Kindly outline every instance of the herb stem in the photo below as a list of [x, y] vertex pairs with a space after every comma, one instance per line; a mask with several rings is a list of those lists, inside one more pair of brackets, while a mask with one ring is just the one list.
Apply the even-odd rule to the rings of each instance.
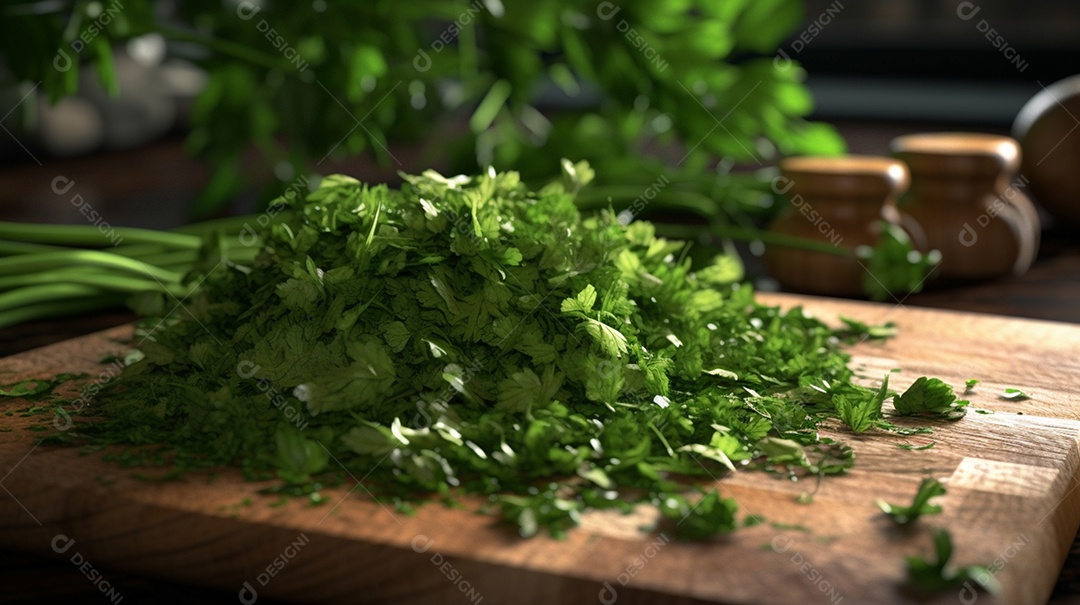
[[0, 290], [11, 290], [22, 287], [55, 284], [71, 284], [93, 286], [105, 290], [130, 293], [148, 291], [161, 291], [181, 296], [187, 293], [179, 283], [161, 284], [151, 279], [140, 279], [127, 276], [80, 270], [61, 269], [0, 277]]
[[151, 277], [166, 283], [181, 281], [181, 274], [163, 269], [137, 260], [102, 251], [92, 250], [63, 250], [0, 258], [0, 275], [8, 275], [75, 266], [92, 266], [117, 269]]
[[272, 56], [254, 50], [247, 46], [218, 37], [203, 35], [195, 32], [167, 26], [159, 26], [157, 31], [170, 39], [199, 43], [221, 54], [246, 61], [256, 65], [272, 69], [281, 69], [287, 66], [287, 63]]
[[660, 430], [650, 421], [648, 424], [649, 427], [657, 436], [666, 449], [668, 456], [675, 457], [675, 453]]
[[766, 244], [823, 253], [836, 256], [851, 256], [851, 251], [844, 247], [816, 240], [787, 235], [764, 230], [757, 230], [745, 227], [736, 227], [725, 225], [713, 225], [711, 228], [714, 234], [734, 240], [743, 241], [760, 241]]
[[24, 306], [45, 302], [55, 301], [59, 299], [98, 295], [103, 291], [96, 287], [87, 285], [62, 283], [53, 284], [26, 286], [0, 294], [0, 312]]
[[64, 250], [65, 248], [59, 246], [6, 240], [0, 239], [0, 256], [7, 256], [51, 251]]
[[17, 223], [0, 221], [0, 238], [20, 242], [90, 246], [112, 246], [119, 240], [135, 243], [145, 243], [177, 248], [194, 249], [200, 246], [201, 240], [196, 236], [170, 232], [128, 227], [112, 227], [103, 232], [99, 227], [88, 225], [49, 225]]

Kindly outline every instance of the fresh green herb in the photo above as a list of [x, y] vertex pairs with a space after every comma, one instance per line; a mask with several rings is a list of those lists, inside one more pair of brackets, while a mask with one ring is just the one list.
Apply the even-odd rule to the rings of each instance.
[[774, 522], [770, 523], [771, 527], [780, 531], [797, 531], [807, 533], [811, 532], [809, 528], [801, 524], [793, 524], [787, 523]]
[[843, 393], [838, 393], [833, 396], [833, 402], [840, 418], [856, 433], [861, 433], [876, 425], [877, 421], [882, 417], [882, 406], [890, 392], [888, 388], [889, 376], [885, 375], [881, 386], [876, 392], [860, 389], [853, 390], [858, 394], [854, 396]]
[[935, 478], [926, 478], [921, 483], [910, 506], [903, 506], [891, 504], [879, 499], [876, 503], [881, 510], [899, 524], [904, 525], [915, 521], [921, 516], [941, 513], [942, 506], [930, 504], [930, 499], [946, 494], [946, 488]]
[[980, 380], [976, 379], [969, 379], [965, 381], [965, 387], [964, 394], [968, 394], [973, 392], [974, 388], [977, 384], [981, 382]]
[[889, 300], [902, 301], [898, 296], [919, 292], [928, 277], [941, 261], [941, 253], [936, 249], [924, 254], [918, 251], [905, 231], [900, 226], [882, 221], [881, 226], [881, 233], [875, 246], [861, 246], [855, 250], [855, 254], [863, 263], [864, 270], [862, 280], [863, 291], [873, 300]]
[[[237, 238], [246, 223], [254, 221], [272, 222], [264, 216], [211, 221], [174, 232], [115, 227], [106, 233], [91, 225], [30, 225], [0, 221], [0, 328], [39, 318], [81, 312], [122, 305], [125, 301], [133, 308], [146, 314], [165, 314], [169, 310], [155, 307], [165, 304], [163, 300], [181, 300], [198, 285], [203, 275], [220, 264], [239, 266], [251, 262], [258, 250], [254, 232]], [[222, 232], [235, 234], [230, 238], [220, 238]]]
[[947, 567], [952, 555], [952, 541], [949, 532], [944, 529], [937, 529], [934, 534], [935, 560], [931, 561], [918, 556], [906, 557], [909, 585], [915, 592], [925, 595], [933, 594], [958, 588], [970, 582], [974, 586], [980, 588], [989, 594], [996, 595], [1000, 593], [1000, 586], [987, 566], [981, 565], [969, 565], [954, 569]]
[[[714, 490], [694, 502], [681, 495], [672, 495], [660, 502], [660, 510], [665, 517], [675, 522], [675, 535], [681, 539], [696, 540], [703, 540], [711, 537], [718, 533], [730, 532], [737, 528], [736, 515], [738, 507], [734, 500], [722, 497]], [[752, 525], [760, 521], [755, 516]]]
[[969, 402], [964, 400], [958, 400], [951, 386], [937, 378], [929, 378], [924, 376], [919, 378], [903, 393], [894, 397], [894, 404], [897, 414], [904, 416], [921, 416], [957, 420], [964, 416]]
[[583, 506], [579, 500], [572, 498], [563, 498], [556, 495], [556, 490], [551, 488], [526, 496], [503, 495], [497, 499], [504, 518], [516, 524], [522, 537], [533, 537], [543, 528], [556, 537], [561, 537], [565, 531], [578, 524]]
[[[716, 176], [709, 166], [719, 159], [748, 164], [792, 154], [842, 154], [845, 144], [830, 125], [805, 120], [813, 105], [795, 57], [776, 70], [776, 50], [800, 26], [803, 4], [795, 0], [727, 4], [722, 10], [705, 1], [689, 3], [624, 0], [613, 6], [569, 0], [528, 1], [416, 0], [406, 9], [396, 0], [336, 3], [317, 11], [307, 3], [269, 2], [249, 5], [186, 1], [170, 8], [150, 0], [125, 0], [116, 18], [102, 19], [102, 3], [4, 3], [0, 47], [14, 81], [39, 83], [41, 94], [55, 102], [87, 84], [78, 63], [94, 68], [107, 91], [120, 93], [111, 52], [137, 36], [156, 35], [197, 60], [208, 81], [194, 103], [187, 148], [209, 162], [213, 172], [193, 213], [207, 214], [246, 188], [240, 160], [253, 158], [281, 179], [279, 191], [330, 151], [340, 158], [365, 154], [389, 166], [399, 144], [431, 139], [431, 125], [465, 113], [467, 128], [455, 130], [453, 144], [442, 145], [443, 159], [457, 170], [474, 171], [488, 165], [523, 170], [526, 179], [550, 179], [559, 158], [571, 153], [601, 167], [607, 186], [595, 193], [603, 204], [629, 205], [658, 178], [682, 184], [682, 192], [662, 191], [656, 203], [673, 209], [705, 205], [709, 217], [760, 210], [761, 182], [736, 170]], [[676, 171], [641, 150], [642, 141], [696, 140]], [[535, 91], [551, 85], [573, 102], [552, 113]], [[95, 36], [81, 56], [70, 51], [81, 31], [93, 24]], [[726, 132], [709, 130], [724, 115]], [[274, 42], [267, 42], [265, 25], [275, 28]], [[364, 116], [364, 127], [356, 130], [355, 116]]]
[[[5, 385], [0, 385], [0, 397], [4, 397], [24, 399], [28, 401], [37, 401], [55, 398], [55, 390], [69, 381], [85, 377], [85, 374], [75, 373], [62, 373], [48, 379], [31, 379]], [[37, 413], [48, 409], [44, 407], [36, 407], [31, 410], [24, 410], [24, 412]]]
[[876, 428], [902, 436], [924, 435], [933, 433], [933, 429], [925, 426], [917, 426], [911, 427], [898, 425], [886, 419], [881, 419], [876, 424]]
[[39, 380], [27, 380], [11, 384], [0, 386], [0, 396], [7, 397], [15, 397], [22, 398], [51, 390], [52, 386], [51, 381]]
[[[622, 223], [612, 211], [583, 217], [573, 200], [591, 176], [587, 165], [563, 162], [563, 177], [536, 191], [525, 187], [516, 173], [491, 171], [477, 176], [407, 175], [400, 191], [338, 175], [326, 177], [312, 194], [280, 199], [278, 217], [257, 229], [258, 255], [212, 262], [197, 274], [202, 283], [175, 315], [168, 293], [144, 295], [144, 309], [159, 310], [139, 325], [140, 353], [98, 392], [100, 418], [69, 432], [80, 443], [102, 447], [119, 464], [167, 466], [166, 479], [194, 469], [239, 466], [251, 479], [281, 481], [267, 492], [309, 497], [316, 504], [322, 488], [356, 475], [375, 497], [405, 509], [425, 500], [449, 501], [457, 493], [482, 494], [523, 535], [567, 531], [587, 510], [656, 504], [684, 538], [703, 538], [738, 528], [736, 502], [701, 487], [727, 473], [757, 468], [789, 477], [839, 475], [853, 464], [852, 448], [819, 434], [819, 425], [839, 419], [856, 432], [890, 425], [880, 416], [889, 381], [876, 390], [857, 385], [835, 330], [801, 312], [760, 305], [719, 257], [719, 272], [691, 265], [686, 244], [658, 238], [649, 222]], [[200, 254], [210, 259], [224, 248], [210, 240]]]
[[1004, 394], [999, 397], [1002, 399], [1017, 401], [1027, 400], [1031, 398], [1027, 393], [1015, 388], [1006, 388]]
[[[839, 320], [843, 323], [843, 327], [837, 331], [837, 336], [846, 342], [851, 343], [859, 342], [865, 340], [882, 340], [890, 338], [896, 335], [896, 327], [894, 322], [889, 322], [879, 325], [872, 325], [858, 320], [843, 316], [839, 316]], [[893, 371], [899, 371], [899, 369], [894, 369]]]
[[896, 444], [899, 448], [910, 451], [920, 451], [927, 450], [933, 448], [936, 444], [936, 442], [930, 442], [930, 443], [918, 446], [911, 444]]

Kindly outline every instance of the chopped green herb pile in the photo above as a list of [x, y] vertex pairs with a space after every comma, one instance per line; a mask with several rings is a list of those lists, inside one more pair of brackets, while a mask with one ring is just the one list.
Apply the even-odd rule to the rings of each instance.
[[888, 503], [883, 500], [878, 500], [877, 504], [880, 509], [898, 523], [902, 525], [913, 522], [923, 515], [939, 514], [942, 510], [942, 506], [930, 504], [930, 499], [946, 494], [946, 488], [935, 478], [926, 478], [921, 483], [911, 505], [907, 506], [896, 505]]
[[[78, 422], [80, 434], [96, 445], [125, 445], [110, 456], [129, 464], [166, 464], [176, 472], [238, 464], [252, 479], [279, 478], [286, 493], [313, 494], [325, 485], [361, 477], [367, 490], [398, 505], [462, 492], [483, 495], [525, 535], [571, 528], [584, 510], [654, 503], [682, 537], [701, 538], [738, 527], [736, 503], [711, 490], [713, 479], [741, 467], [760, 468], [792, 477], [841, 473], [852, 464], [851, 448], [818, 434], [819, 425], [839, 418], [856, 432], [889, 425], [881, 419], [881, 405], [891, 391], [856, 386], [838, 336], [874, 331], [850, 322], [839, 332], [795, 309], [786, 312], [759, 304], [722, 256], [715, 264], [692, 271], [685, 244], [656, 238], [651, 223], [621, 224], [611, 211], [584, 217], [574, 206], [574, 194], [592, 178], [588, 165], [564, 163], [564, 179], [532, 192], [511, 172], [447, 178], [433, 172], [408, 177], [400, 191], [330, 175], [307, 198], [281, 198], [273, 220], [258, 234], [263, 248], [254, 261], [223, 260], [179, 310], [165, 296], [144, 308], [161, 310], [136, 333], [143, 356], [101, 390], [95, 422]], [[930, 396], [906, 393], [896, 401], [920, 412], [953, 408], [930, 384]]]

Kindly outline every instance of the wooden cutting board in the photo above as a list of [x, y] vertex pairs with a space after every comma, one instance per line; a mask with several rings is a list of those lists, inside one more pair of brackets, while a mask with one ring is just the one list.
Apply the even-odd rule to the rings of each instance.
[[[930, 555], [932, 528], [945, 527], [953, 532], [956, 564], [988, 564], [1005, 590], [1000, 598], [954, 590], [939, 596], [939, 603], [1045, 603], [1080, 521], [1078, 474], [1080, 431], [1080, 327], [1066, 324], [786, 295], [762, 295], [763, 300], [785, 306], [801, 305], [828, 321], [840, 314], [875, 323], [895, 321], [901, 335], [885, 343], [864, 343], [851, 350], [868, 383], [899, 367], [889, 383], [900, 390], [922, 375], [935, 376], [961, 387], [967, 377], [983, 380], [969, 400], [994, 414], [969, 413], [963, 421], [939, 425], [932, 436], [843, 436], [856, 450], [856, 467], [848, 476], [825, 479], [811, 504], [798, 504], [796, 496], [814, 486], [777, 479], [760, 473], [737, 473], [717, 483], [721, 494], [737, 498], [742, 512], [763, 515], [768, 522], [706, 544], [678, 543], [639, 531], [655, 517], [645, 509], [634, 515], [592, 514], [562, 542], [545, 537], [523, 540], [488, 517], [430, 504], [409, 517], [375, 501], [355, 481], [325, 493], [328, 502], [317, 507], [298, 500], [278, 506], [232, 472], [165, 483], [147, 483], [93, 455], [39, 445], [30, 426], [52, 421], [51, 416], [20, 416], [27, 403], [7, 401], [0, 419], [0, 546], [71, 560], [110, 598], [121, 596], [106, 579], [112, 569], [220, 588], [237, 594], [241, 602], [268, 597], [310, 602], [480, 603], [899, 603], [913, 600], [903, 589], [905, 555]], [[0, 383], [80, 370], [98, 376], [102, 355], [121, 352], [130, 328], [123, 327], [0, 360]], [[927, 474], [945, 481], [944, 512], [901, 532], [873, 504], [877, 498], [904, 504]], [[1016, 402], [998, 398], [1007, 386], [1023, 388], [1033, 399]], [[903, 451], [897, 443], [925, 444], [937, 443], [924, 451]]]

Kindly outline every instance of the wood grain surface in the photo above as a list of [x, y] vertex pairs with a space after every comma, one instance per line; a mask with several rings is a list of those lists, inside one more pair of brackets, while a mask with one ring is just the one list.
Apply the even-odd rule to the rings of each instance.
[[[28, 403], [1, 402], [0, 429], [0, 546], [72, 561], [109, 601], [121, 596], [107, 580], [112, 569], [232, 591], [244, 603], [255, 597], [314, 602], [461, 603], [898, 603], [914, 600], [903, 588], [905, 555], [930, 555], [932, 529], [945, 526], [954, 534], [956, 564], [988, 563], [1005, 590], [1000, 598], [955, 590], [938, 596], [936, 602], [1039, 603], [1047, 599], [1080, 519], [1078, 472], [1080, 327], [1059, 323], [782, 295], [761, 295], [764, 300], [786, 306], [800, 305], [829, 321], [839, 313], [871, 322], [896, 321], [901, 335], [884, 343], [863, 343], [853, 348], [854, 362], [869, 383], [896, 367], [889, 384], [900, 389], [922, 375], [937, 376], [957, 386], [969, 377], [982, 379], [971, 399], [975, 407], [994, 411], [937, 426], [931, 436], [840, 435], [856, 449], [856, 467], [846, 476], [824, 480], [810, 505], [798, 504], [796, 496], [815, 487], [755, 473], [736, 473], [717, 482], [717, 490], [740, 501], [742, 513], [762, 514], [768, 522], [705, 544], [677, 543], [639, 530], [655, 516], [648, 509], [631, 516], [592, 514], [563, 541], [542, 537], [524, 540], [486, 516], [429, 504], [408, 517], [372, 499], [358, 480], [326, 493], [327, 503], [316, 506], [296, 500], [279, 507], [232, 471], [168, 482], [148, 482], [79, 450], [34, 445], [40, 434], [28, 428], [53, 421], [50, 415], [20, 415]], [[101, 355], [122, 351], [130, 328], [122, 327], [0, 360], [0, 383], [76, 370], [99, 375]], [[942, 479], [948, 486], [943, 512], [901, 532], [873, 505], [877, 498], [906, 502], [927, 474]], [[1023, 388], [1033, 399], [1008, 402], [997, 397], [1008, 387]], [[937, 442], [929, 451], [904, 451], [897, 443], [923, 444]]]

